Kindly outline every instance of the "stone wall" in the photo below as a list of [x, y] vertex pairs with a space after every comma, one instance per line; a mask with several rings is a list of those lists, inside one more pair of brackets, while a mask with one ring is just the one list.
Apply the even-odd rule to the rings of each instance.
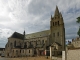
[[72, 45], [76, 48], [80, 47], [80, 40], [74, 40], [76, 41], [72, 41]]
[[80, 60], [80, 49], [77, 49], [73, 50], [68, 50], [67, 53], [67, 60]]

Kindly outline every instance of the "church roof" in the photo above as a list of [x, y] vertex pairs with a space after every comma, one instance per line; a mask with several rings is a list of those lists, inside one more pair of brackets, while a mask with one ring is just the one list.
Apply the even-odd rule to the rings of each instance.
[[14, 32], [10, 38], [14, 38], [23, 39], [25, 37], [23, 35], [17, 32]]
[[50, 30], [46, 30], [44, 31], [38, 32], [30, 34], [27, 34], [25, 37], [25, 39], [35, 38], [40, 37], [49, 36], [50, 32]]

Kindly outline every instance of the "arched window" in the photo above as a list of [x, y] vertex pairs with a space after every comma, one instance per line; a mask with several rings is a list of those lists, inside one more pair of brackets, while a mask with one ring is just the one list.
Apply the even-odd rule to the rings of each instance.
[[20, 52], [21, 54], [21, 49]]
[[59, 26], [59, 22], [58, 20], [58, 24]]
[[16, 41], [14, 41], [14, 47], [16, 47]]
[[55, 25], [57, 25], [57, 22], [55, 22]]
[[15, 51], [18, 52], [18, 50]]
[[30, 49], [29, 52], [30, 54]]
[[42, 44], [44, 44], [44, 40], [42, 40]]
[[9, 56], [9, 53], [6, 55]]
[[54, 27], [54, 23], [53, 21], [53, 25]]
[[56, 20], [56, 17], [55, 18]]

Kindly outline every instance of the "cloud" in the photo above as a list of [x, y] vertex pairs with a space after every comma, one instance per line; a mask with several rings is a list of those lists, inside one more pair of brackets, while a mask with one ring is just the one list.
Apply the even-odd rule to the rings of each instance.
[[0, 47], [5, 47], [6, 42], [7, 44], [8, 39], [7, 38], [11, 36], [13, 32], [12, 30], [5, 28], [4, 29], [0, 28]]
[[66, 39], [66, 40], [70, 39], [69, 40], [73, 38], [77, 37], [77, 33], [79, 26], [80, 25], [76, 23], [76, 19], [79, 15], [80, 17], [80, 3], [79, 3], [80, 1], [78, 0], [74, 1], [76, 0], [64, 0], [66, 1], [62, 0], [5, 0], [7, 1], [3, 0], [0, 0], [0, 35], [1, 33], [0, 39], [1, 37], [0, 42], [3, 42], [4, 39], [5, 41], [4, 45], [2, 43], [1, 46], [4, 46], [6, 42], [7, 42], [7, 38], [15, 31], [20, 32], [18, 33], [23, 33], [24, 29], [26, 30], [26, 34], [40, 31], [50, 29], [50, 18], [52, 14], [54, 17], [54, 14], [56, 6], [57, 5], [59, 9], [63, 16], [65, 25]]

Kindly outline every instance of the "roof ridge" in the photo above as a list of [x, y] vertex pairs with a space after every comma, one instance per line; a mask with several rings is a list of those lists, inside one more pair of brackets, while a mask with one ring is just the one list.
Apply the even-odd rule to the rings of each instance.
[[12, 33], [14, 34], [15, 33], [23, 35], [23, 34], [16, 32]]
[[27, 34], [25, 35], [33, 34], [40, 33], [40, 32], [51, 31], [49, 30], [44, 30], [42, 31], [36, 32]]
[[17, 32], [14, 32], [11, 36], [11, 38], [15, 38], [22, 39], [24, 38], [24, 35]]

